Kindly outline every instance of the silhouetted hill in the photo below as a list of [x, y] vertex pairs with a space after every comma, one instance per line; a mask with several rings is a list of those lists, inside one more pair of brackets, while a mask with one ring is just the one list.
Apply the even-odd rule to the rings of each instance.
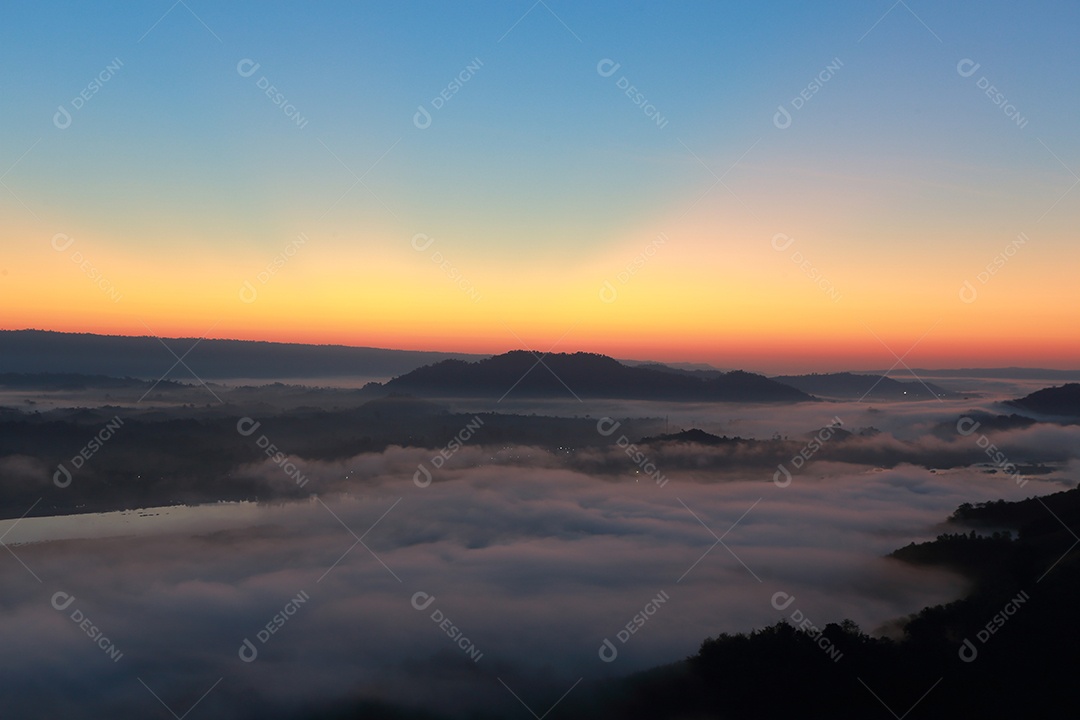
[[677, 367], [660, 363], [640, 363], [632, 366], [642, 368], [703, 379], [713, 379], [725, 375], [724, 371], [714, 369], [692, 368], [687, 368]]
[[880, 375], [868, 375], [843, 372], [838, 373], [778, 376], [771, 378], [815, 396], [842, 399], [899, 400], [919, 400], [948, 397], [952, 394], [940, 387], [929, 383], [925, 385], [917, 380], [913, 381], [899, 381]]
[[447, 360], [421, 368], [390, 381], [382, 387], [386, 390], [428, 396], [501, 398], [505, 396], [543, 398], [610, 398], [681, 401], [797, 402], [815, 399], [802, 391], [753, 373], [733, 371], [711, 379], [641, 367], [630, 367], [604, 355], [583, 353], [538, 355], [525, 351], [513, 351], [475, 362]]
[[[895, 561], [959, 569], [974, 581], [972, 591], [963, 599], [927, 608], [900, 621], [901, 634], [896, 639], [867, 635], [851, 619], [817, 625], [805, 616], [801, 599], [779, 591], [771, 599], [783, 620], [750, 633], [722, 634], [704, 640], [698, 651], [687, 659], [623, 677], [584, 682], [558, 704], [558, 717], [567, 719], [606, 718], [645, 720], [820, 718], [862, 719], [894, 717], [997, 720], [1062, 717], [1062, 709], [1080, 704], [1074, 649], [1080, 640], [1080, 627], [1075, 620], [1075, 599], [1080, 589], [1080, 559], [1070, 527], [1080, 527], [1080, 489], [1032, 500], [961, 506], [957, 513], [965, 520], [990, 515], [993, 521], [1018, 529], [1018, 535], [946, 534], [929, 543], [911, 544], [891, 554]], [[359, 702], [341, 708], [341, 714], [311, 714], [302, 720], [366, 717]]]
[[1019, 399], [1005, 402], [1010, 406], [1036, 413], [1067, 417], [1080, 417], [1080, 383], [1070, 383], [1063, 385], [1039, 390]]
[[[910, 376], [913, 380], [918, 377], [927, 378], [974, 378], [1053, 381], [1073, 381], [1080, 380], [1080, 370], [1069, 370], [1017, 367], [999, 368], [961, 368], [953, 369], [899, 368], [888, 370], [889, 376], [900, 377]], [[863, 374], [882, 375], [887, 371], [869, 370], [859, 372]]]
[[617, 359], [622, 363], [629, 366], [655, 366], [675, 371], [698, 371], [716, 373], [721, 373], [729, 371], [707, 363], [693, 362], [663, 362], [652, 360], [643, 360]]
[[[176, 364], [178, 356], [201, 378], [311, 378], [334, 377], [391, 377], [439, 360], [450, 358], [476, 359], [485, 356], [439, 352], [394, 350], [334, 345], [309, 345], [257, 341], [114, 336], [30, 330], [0, 331], [0, 373], [75, 373], [116, 377], [131, 377], [156, 380]], [[194, 379], [182, 365], [176, 365], [169, 377], [186, 381]]]
[[[962, 506], [958, 513], [964, 520], [985, 518], [1020, 531], [1014, 539], [1006, 532], [987, 536], [947, 534], [930, 543], [906, 546], [891, 555], [902, 561], [958, 568], [974, 580], [972, 593], [962, 600], [926, 608], [904, 621], [900, 640], [870, 637], [849, 621], [825, 624], [818, 636], [787, 621], [746, 634], [724, 634], [703, 642], [698, 653], [684, 661], [609, 684], [600, 708], [590, 708], [595, 716], [651, 719], [701, 717], [738, 718], [824, 717], [853, 718], [889, 717], [882, 700], [903, 706], [912, 717], [939, 718], [1053, 717], [1061, 707], [1074, 707], [1080, 698], [1075, 679], [1075, 643], [1080, 640], [1080, 628], [1074, 620], [1076, 591], [1080, 588], [1080, 566], [1071, 529], [1080, 523], [1080, 491], [1072, 490], [1033, 500]], [[563, 711], [569, 717], [589, 715], [571, 702]], [[776, 692], [777, 677], [783, 678], [785, 692]], [[807, 698], [813, 697], [813, 711], [807, 711]]]
[[735, 442], [742, 442], [741, 438], [732, 438], [718, 436], [696, 428], [692, 428], [678, 433], [666, 434], [643, 438], [637, 444], [680, 443], [690, 443], [702, 445], [718, 445]]
[[[348, 396], [339, 403], [328, 396], [321, 403], [334, 409], [291, 405], [284, 410], [271, 395], [271, 403], [260, 405], [256, 396], [238, 405], [233, 395], [245, 393], [245, 387], [222, 393], [224, 404], [187, 403], [146, 407], [133, 402], [146, 390], [138, 388], [128, 403], [25, 411], [0, 406], [0, 465], [3, 491], [0, 495], [0, 520], [17, 518], [31, 509], [29, 516], [61, 515], [170, 505], [249, 500], [282, 501], [307, 497], [310, 492], [329, 493], [349, 490], [349, 475], [325, 475], [315, 484], [304, 486], [269, 479], [252, 468], [267, 458], [263, 446], [256, 442], [263, 434], [294, 461], [342, 461], [366, 453], [380, 453], [392, 446], [440, 449], [472, 424], [469, 445], [534, 447], [569, 453], [564, 461], [573, 465], [576, 448], [612, 446], [617, 438], [599, 435], [595, 418], [487, 413], [455, 413], [431, 401], [403, 395], [391, 395], [358, 404], [357, 391], [335, 391]], [[59, 487], [53, 478], [61, 463], [74, 470], [73, 457], [94, 437], [107, 438], [93, 455], [93, 462], [80, 463], [71, 486]], [[664, 426], [663, 418], [626, 418], [619, 429], [634, 438], [658, 433]], [[602, 453], [582, 453], [579, 468], [598, 475], [626, 471]], [[244, 436], [237, 423], [246, 417], [258, 422], [258, 435]], [[197, 393], [202, 387], [189, 387], [188, 392]], [[101, 434], [108, 424], [115, 430]], [[292, 386], [277, 386], [284, 393]]]
[[1051, 508], [1060, 516], [1069, 516], [1080, 518], [1080, 491], [1073, 489], [1042, 497], [1010, 502], [1000, 500], [974, 504], [970, 503], [961, 504], [949, 519], [950, 522], [978, 527], [992, 526], [1013, 528], [1019, 530], [1026, 528], [1028, 533], [1033, 533], [1040, 529], [1058, 530], [1056, 522], [1046, 508]]

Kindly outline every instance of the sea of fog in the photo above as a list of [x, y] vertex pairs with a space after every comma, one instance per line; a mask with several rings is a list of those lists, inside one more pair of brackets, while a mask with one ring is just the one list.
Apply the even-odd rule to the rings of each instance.
[[[411, 471], [433, 457], [430, 449], [394, 448], [334, 462], [306, 462], [311, 498], [282, 504], [232, 503], [0, 521], [2, 605], [0, 616], [0, 704], [19, 717], [182, 717], [197, 704], [193, 718], [294, 717], [306, 707], [370, 696], [405, 706], [521, 713], [521, 700], [543, 711], [578, 682], [620, 675], [686, 658], [706, 637], [768, 626], [797, 612], [820, 627], [849, 617], [870, 632], [888, 633], [897, 618], [961, 596], [967, 588], [960, 576], [889, 560], [884, 555], [910, 542], [933, 539], [957, 504], [1056, 492], [1069, 486], [1080, 436], [1074, 426], [1016, 431], [1003, 445], [1066, 457], [1055, 473], [1031, 478], [1025, 486], [978, 466], [945, 470], [903, 464], [892, 469], [819, 459], [794, 472], [789, 485], [756, 467], [704, 473], [673, 469], [662, 486], [633, 470], [593, 476], [574, 468], [564, 454], [523, 447], [514, 462], [487, 463], [488, 448], [466, 447], [422, 488]], [[691, 426], [742, 437], [800, 436], [840, 417], [849, 430], [869, 426], [935, 447], [930, 429], [971, 409], [995, 409], [992, 398], [881, 405], [825, 403], [778, 406], [659, 405], [648, 403], [594, 403], [577, 414], [668, 416], [672, 431]], [[794, 600], [779, 611], [772, 599], [779, 593]], [[282, 472], [267, 462], [266, 474]]]
[[[143, 681], [178, 713], [220, 678], [220, 684], [201, 706], [199, 717], [231, 717], [235, 697], [248, 694], [269, 707], [286, 708], [299, 701], [369, 694], [410, 705], [498, 707], [510, 697], [503, 682], [539, 702], [578, 679], [625, 673], [686, 657], [707, 636], [761, 627], [787, 616], [770, 602], [778, 591], [795, 597], [796, 608], [820, 627], [849, 617], [871, 631], [893, 619], [962, 594], [965, 583], [949, 573], [910, 567], [882, 556], [907, 542], [932, 538], [958, 503], [1058, 490], [1056, 485], [1020, 487], [974, 469], [931, 474], [924, 469], [864, 470], [820, 467], [785, 488], [757, 479], [711, 485], [671, 479], [664, 487], [627, 478], [601, 480], [554, 468], [456, 470], [423, 489], [404, 477], [343, 495], [275, 506], [246, 503], [6, 521], [0, 527], [11, 554], [2, 565], [5, 611], [0, 619], [0, 643], [25, 650], [2, 655], [5, 687], [20, 687], [20, 701], [37, 701], [73, 717], [152, 712], [158, 703]], [[605, 638], [618, 648], [614, 662], [599, 658]], [[76, 621], [86, 618], [109, 640], [103, 644]], [[62, 709], [46, 687], [68, 687]], [[640, 628], [632, 620], [660, 596]], [[258, 650], [254, 661], [244, 661], [245, 640]]]

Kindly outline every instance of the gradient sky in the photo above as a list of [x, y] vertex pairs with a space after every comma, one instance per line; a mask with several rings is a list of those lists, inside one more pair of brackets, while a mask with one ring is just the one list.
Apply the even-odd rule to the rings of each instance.
[[[1080, 256], [1080, 94], [1080, 7], [1074, 3], [875, 1], [820, 3], [406, 2], [162, 2], [8, 2], [0, 11], [0, 124], [0, 326], [119, 334], [235, 338], [479, 352], [589, 350], [629, 358], [696, 361], [763, 371], [887, 368], [900, 358], [911, 367], [1022, 365], [1080, 367], [1080, 285], [1074, 279]], [[459, 76], [465, 79], [444, 103], [436, 99]], [[413, 121], [421, 106], [431, 118], [426, 128]], [[637, 87], [645, 104], [626, 95], [626, 85]]]

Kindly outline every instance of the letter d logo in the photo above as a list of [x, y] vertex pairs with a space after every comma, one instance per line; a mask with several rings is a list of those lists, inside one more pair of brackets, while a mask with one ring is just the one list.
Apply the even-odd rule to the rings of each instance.
[[795, 597], [783, 591], [779, 591], [772, 596], [772, 604], [774, 608], [781, 611], [785, 610], [795, 601]]
[[258, 652], [257, 648], [251, 643], [249, 639], [245, 638], [237, 653], [242, 661], [248, 663], [252, 662], [257, 658]]
[[244, 284], [239, 291], [239, 295], [242, 302], [249, 304], [254, 302], [257, 298], [257, 291], [253, 285], [248, 281], [245, 280]]
[[958, 654], [961, 660], [968, 663], [973, 662], [977, 657], [978, 651], [975, 645], [970, 640], [965, 639], [958, 652]]
[[597, 67], [597, 73], [602, 77], [609, 77], [619, 70], [621, 64], [617, 63], [608, 57], [598, 62]]
[[434, 242], [434, 238], [431, 237], [424, 233], [417, 233], [412, 238], [410, 242], [413, 248], [417, 251], [422, 252], [428, 249]]
[[414, 474], [413, 480], [415, 485], [421, 488], [426, 488], [432, 483], [432, 473], [428, 470], [424, 464], [420, 464], [417, 471]]
[[612, 662], [617, 658], [618, 654], [617, 648], [609, 641], [611, 640], [605, 638], [598, 651], [598, 655], [603, 662], [608, 663]]
[[51, 601], [52, 606], [57, 610], [62, 611], [69, 607], [74, 602], [75, 597], [65, 592], [61, 591], [54, 594]]
[[977, 298], [977, 289], [968, 281], [966, 279], [959, 291], [959, 296], [962, 302], [969, 304], [974, 302]]
[[249, 417], [242, 417], [237, 423], [237, 430], [239, 434], [246, 437], [251, 435], [261, 426], [261, 422], [258, 422]]
[[64, 233], [57, 233], [52, 237], [51, 242], [53, 249], [59, 252], [66, 251], [74, 242], [74, 238], [71, 237]]
[[779, 487], [784, 488], [790, 485], [792, 481], [792, 475], [788, 469], [782, 464], [780, 464], [774, 473], [773, 482]]
[[413, 122], [414, 126], [421, 130], [429, 128], [432, 123], [432, 118], [429, 112], [420, 104], [417, 111], [414, 115]]
[[62, 488], [68, 487], [72, 481], [72, 476], [65, 466], [61, 463], [58, 468], [53, 477], [53, 481], [56, 486]]
[[981, 426], [981, 422], [976, 421], [969, 417], [963, 416], [957, 422], [957, 430], [961, 435], [968, 436], [972, 434]]
[[773, 236], [771, 243], [774, 250], [782, 252], [792, 245], [795, 239], [783, 233], [778, 233]]
[[244, 58], [237, 63], [236, 70], [240, 76], [246, 78], [251, 76], [262, 66], [249, 58]]
[[621, 426], [621, 422], [616, 421], [609, 417], [604, 417], [597, 421], [597, 432], [601, 435], [606, 437], [610, 436]]
[[789, 112], [785, 109], [783, 105], [778, 105], [778, 111], [774, 114], [773, 123], [778, 129], [784, 130], [791, 126], [792, 122], [792, 118]]
[[58, 107], [58, 111], [54, 114], [53, 121], [54, 124], [58, 129], [63, 130], [67, 129], [72, 123], [72, 118], [69, 112], [62, 105]]
[[971, 76], [982, 66], [967, 57], [958, 62], [956, 69], [960, 76], [966, 78]]
[[414, 608], [419, 611], [425, 610], [434, 602], [435, 597], [423, 591], [418, 591], [412, 596], [411, 603]]

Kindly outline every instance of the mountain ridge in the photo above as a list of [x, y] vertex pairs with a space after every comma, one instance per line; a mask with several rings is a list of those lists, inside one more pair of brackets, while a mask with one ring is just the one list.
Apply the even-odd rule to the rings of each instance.
[[672, 372], [646, 367], [626, 365], [606, 355], [585, 352], [539, 355], [523, 350], [516, 350], [473, 362], [451, 359], [424, 366], [371, 390], [405, 392], [423, 396], [450, 397], [495, 397], [501, 399], [506, 396], [551, 398], [574, 397], [683, 401], [781, 402], [813, 401], [817, 399], [802, 391], [758, 374], [737, 370], [713, 376], [696, 376], [693, 371]]
[[1046, 388], [1035, 391], [1021, 398], [1005, 401], [1005, 405], [1022, 410], [1047, 415], [1065, 417], [1080, 417], [1080, 383], [1067, 383], [1063, 385]]
[[179, 357], [202, 379], [243, 378], [263, 379], [345, 377], [393, 377], [437, 360], [451, 358], [483, 358], [487, 355], [426, 351], [229, 339], [161, 338], [150, 335], [136, 336], [71, 333], [42, 330], [0, 330], [0, 373], [70, 373], [156, 380], [164, 374], [190, 380], [192, 375], [176, 361]]

